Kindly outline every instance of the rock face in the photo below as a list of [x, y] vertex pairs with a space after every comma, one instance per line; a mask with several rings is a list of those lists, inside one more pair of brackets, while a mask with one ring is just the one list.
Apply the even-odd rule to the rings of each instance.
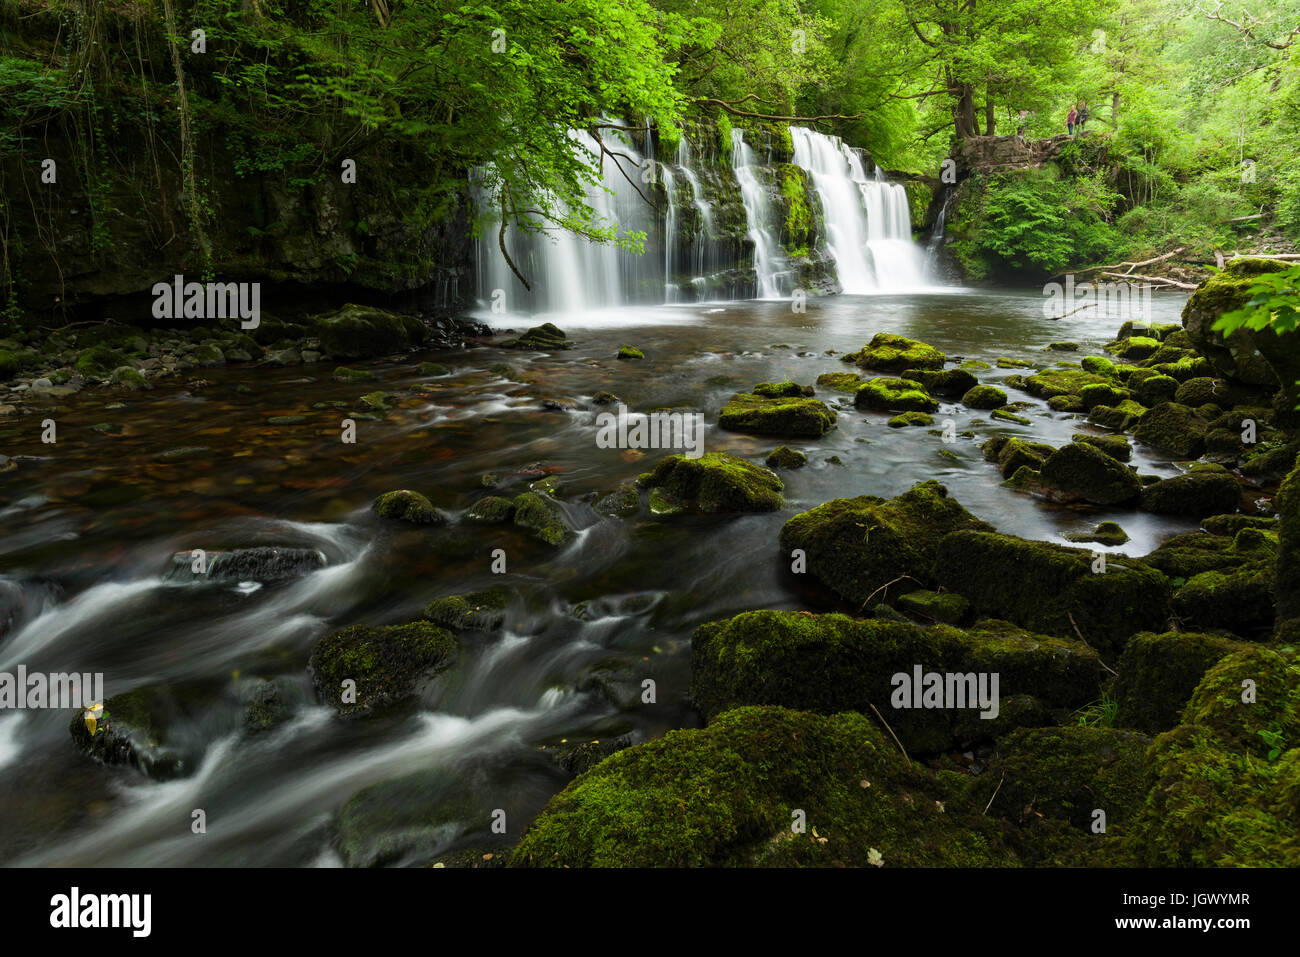
[[[999, 866], [1011, 863], [1001, 837], [1002, 828], [960, 797], [954, 782], [905, 763], [894, 744], [866, 717], [852, 713], [824, 716], [772, 708], [746, 707], [726, 712], [704, 729], [668, 732], [663, 738], [616, 753], [569, 785], [533, 823], [512, 855], [511, 865], [545, 867], [622, 866]], [[809, 833], [793, 834], [791, 808], [804, 810]], [[814, 826], [826, 841], [812, 837]]]
[[704, 512], [762, 512], [778, 510], [784, 506], [782, 481], [773, 471], [729, 453], [713, 452], [694, 459], [681, 455], [670, 456], [662, 460], [651, 473], [641, 476], [639, 484], [653, 490], [651, 499], [662, 496], [672, 508], [696, 508]]
[[733, 396], [722, 410], [718, 420], [719, 427], [727, 430], [754, 434], [799, 437], [820, 437], [835, 426], [836, 413], [819, 400], [802, 396], [779, 395], [773, 396], [741, 393]]
[[923, 587], [933, 583], [940, 538], [958, 529], [991, 530], [989, 526], [967, 511], [938, 482], [927, 481], [890, 501], [873, 496], [834, 500], [791, 518], [781, 530], [780, 544], [786, 554], [797, 548], [805, 551], [808, 573], [843, 597], [858, 604], [876, 604], [889, 599], [881, 587], [904, 575], [915, 579], [899, 586], [898, 592], [915, 590], [918, 581]]
[[1031, 167], [1041, 165], [1059, 154], [1061, 150], [1074, 141], [1068, 134], [1060, 134], [1049, 138], [1038, 139], [1015, 136], [981, 136], [965, 137], [960, 140], [955, 155], [960, 169], [972, 171]]
[[[1020, 725], [1049, 723], [1048, 709], [1077, 707], [1096, 697], [1105, 673], [1096, 654], [1080, 642], [1035, 635], [1003, 622], [988, 622], [964, 632], [947, 626], [758, 610], [698, 627], [692, 639], [692, 702], [708, 718], [739, 705], [766, 704], [830, 714], [848, 710], [868, 713], [874, 704], [910, 753], [932, 753], [982, 740]], [[999, 674], [1000, 704], [997, 713], [985, 719], [972, 695], [960, 708], [894, 707], [896, 673], [911, 678], [918, 663], [925, 672]]]

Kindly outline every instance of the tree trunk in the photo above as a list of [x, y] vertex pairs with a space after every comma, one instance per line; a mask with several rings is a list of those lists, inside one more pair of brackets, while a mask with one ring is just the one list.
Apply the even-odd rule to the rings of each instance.
[[1112, 93], [1112, 122], [1118, 125], [1118, 116], [1120, 100], [1120, 94], [1117, 90]]
[[959, 86], [958, 97], [954, 107], [954, 116], [956, 133], [959, 137], [964, 139], [979, 135], [974, 97], [974, 88], [969, 84], [964, 83]]
[[986, 99], [985, 108], [985, 134], [990, 136], [995, 135], [996, 123], [994, 102], [991, 97]]

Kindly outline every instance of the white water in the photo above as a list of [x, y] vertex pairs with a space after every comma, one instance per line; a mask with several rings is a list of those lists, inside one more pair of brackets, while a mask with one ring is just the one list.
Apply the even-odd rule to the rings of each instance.
[[754, 243], [754, 267], [756, 274], [758, 298], [763, 299], [783, 298], [782, 279], [786, 278], [785, 263], [778, 253], [778, 243], [773, 232], [772, 195], [759, 179], [757, 162], [753, 150], [745, 143], [742, 129], [732, 129], [732, 162], [746, 213], [749, 237]]
[[874, 165], [871, 177], [865, 172], [858, 152], [844, 145], [840, 139], [802, 127], [791, 127], [795, 164], [809, 172], [822, 205], [826, 232], [826, 247], [835, 262], [843, 293], [856, 294], [917, 290], [933, 285], [926, 273], [924, 252], [911, 239], [910, 212], [904, 187], [888, 182]]

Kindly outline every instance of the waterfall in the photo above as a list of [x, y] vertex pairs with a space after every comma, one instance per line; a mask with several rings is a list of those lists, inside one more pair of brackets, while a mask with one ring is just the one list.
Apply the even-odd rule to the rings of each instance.
[[732, 163], [741, 192], [748, 225], [748, 236], [754, 245], [754, 267], [756, 274], [758, 299], [773, 299], [782, 297], [782, 280], [788, 277], [783, 259], [777, 253], [778, 243], [773, 228], [771, 211], [773, 199], [769, 191], [760, 181], [754, 152], [744, 141], [743, 130], [732, 129]]
[[888, 182], [873, 163], [873, 175], [867, 176], [858, 152], [844, 145], [840, 139], [797, 126], [791, 127], [795, 164], [809, 173], [822, 206], [826, 233], [825, 246], [835, 263], [840, 284], [844, 293], [856, 294], [912, 289], [928, 286], [923, 251], [912, 241], [908, 200], [903, 186]]
[[709, 284], [708, 275], [717, 268], [718, 257], [714, 231], [712, 206], [705, 197], [702, 183], [694, 170], [690, 142], [683, 136], [679, 142], [676, 159], [679, 168], [691, 189], [696, 215], [696, 228], [692, 236], [691, 263], [692, 284], [704, 292], [699, 294], [699, 298], [705, 298]]
[[678, 299], [678, 289], [673, 280], [675, 263], [675, 251], [677, 231], [677, 221], [675, 199], [675, 182], [672, 168], [667, 163], [657, 163], [657, 172], [661, 177], [667, 200], [663, 240], [664, 252], [664, 303], [675, 303]]

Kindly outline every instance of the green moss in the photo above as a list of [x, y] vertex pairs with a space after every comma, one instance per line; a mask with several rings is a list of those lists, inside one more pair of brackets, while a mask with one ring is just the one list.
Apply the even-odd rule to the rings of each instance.
[[1204, 439], [1209, 423], [1188, 407], [1168, 402], [1148, 410], [1141, 418], [1134, 429], [1135, 437], [1143, 443], [1184, 458], [1198, 458], [1204, 451]]
[[949, 532], [961, 529], [991, 529], [956, 502], [938, 482], [928, 481], [889, 501], [873, 496], [836, 499], [790, 518], [780, 533], [780, 545], [786, 554], [797, 548], [805, 551], [808, 572], [840, 595], [859, 604], [888, 601], [888, 590], [881, 587], [903, 575], [912, 578], [903, 588], [931, 585], [934, 575], [934, 564], [940, 539]]
[[995, 360], [998, 368], [1033, 368], [1034, 363], [1028, 360], [1005, 357], [999, 357]]
[[781, 468], [791, 470], [803, 467], [807, 462], [807, 457], [804, 453], [785, 446], [779, 446], [768, 454], [764, 463], [771, 468]]
[[493, 588], [462, 595], [449, 596], [433, 600], [424, 608], [423, 617], [433, 623], [456, 631], [470, 629], [491, 631], [500, 628], [504, 620], [508, 597], [504, 589]]
[[489, 496], [475, 502], [468, 510], [465, 517], [469, 521], [485, 523], [503, 523], [513, 521], [515, 506], [513, 500], [498, 496]]
[[1246, 648], [1242, 643], [1218, 636], [1188, 632], [1169, 632], [1164, 634], [1144, 633], [1133, 636], [1128, 642], [1118, 663], [1114, 691], [1118, 706], [1116, 720], [1119, 725], [1152, 734], [1167, 730], [1177, 725], [1193, 692], [1211, 666], [1228, 655]]
[[994, 409], [990, 414], [991, 418], [1003, 421], [1011, 422], [1019, 425], [1028, 426], [1032, 424], [1030, 420], [1026, 417], [1015, 414], [1004, 409]]
[[1084, 533], [1070, 533], [1065, 536], [1069, 541], [1080, 543], [1096, 543], [1111, 546], [1117, 546], [1122, 545], [1129, 541], [1129, 536], [1120, 525], [1112, 521], [1102, 521], [1092, 531]]
[[938, 410], [939, 405], [919, 383], [911, 380], [891, 378], [874, 378], [865, 383], [855, 394], [855, 406], [861, 409], [898, 412], [913, 411], [932, 413]]
[[1161, 347], [1159, 340], [1143, 336], [1131, 336], [1119, 340], [1103, 347], [1106, 351], [1126, 359], [1137, 361], [1146, 359], [1156, 353]]
[[785, 241], [788, 248], [807, 247], [811, 240], [815, 224], [815, 217], [808, 202], [805, 172], [798, 167], [784, 162], [778, 169], [781, 191], [785, 201], [786, 216], [785, 225]]
[[331, 313], [311, 318], [311, 325], [320, 339], [321, 349], [329, 355], [338, 358], [367, 358], [404, 352], [421, 345], [427, 332], [418, 319], [374, 307], [348, 303]]
[[853, 394], [861, 387], [864, 381], [858, 373], [825, 373], [818, 376], [816, 384], [836, 391]]
[[1116, 505], [1135, 500], [1143, 489], [1136, 475], [1118, 461], [1092, 445], [1072, 442], [1061, 447], [1046, 458], [1039, 469], [1041, 481], [1065, 498], [1080, 499], [1100, 505]]
[[1028, 376], [1024, 381], [1024, 390], [1044, 400], [1056, 395], [1067, 394], [1080, 396], [1085, 387], [1091, 385], [1113, 386], [1113, 382], [1104, 376], [1098, 375], [1079, 369], [1053, 368]]
[[977, 385], [964, 394], [961, 401], [966, 406], [977, 409], [994, 409], [1007, 404], [1007, 394], [999, 388], [989, 385]]
[[1274, 622], [1273, 588], [1274, 580], [1272, 563], [1267, 561], [1245, 565], [1231, 571], [1205, 571], [1195, 575], [1173, 594], [1172, 605], [1174, 613], [1186, 627], [1201, 630], [1224, 629], [1246, 637], [1264, 637], [1271, 633]]
[[1122, 462], [1128, 462], [1131, 457], [1131, 448], [1127, 440], [1123, 436], [1083, 434], [1072, 435], [1072, 441], [1093, 446], [1115, 459]]
[[929, 413], [913, 411], [903, 413], [889, 419], [887, 425], [892, 428], [913, 427], [921, 427], [933, 425], [934, 419]]
[[910, 368], [938, 370], [942, 368], [946, 360], [944, 354], [927, 344], [901, 336], [888, 333], [879, 333], [856, 356], [857, 364], [864, 368], [885, 371], [899, 372]]
[[636, 514], [640, 507], [639, 493], [634, 485], [624, 484], [598, 499], [593, 507], [596, 512], [603, 515], [612, 515], [624, 516]]
[[416, 367], [420, 375], [430, 377], [440, 377], [450, 374], [449, 368], [439, 363], [431, 362], [422, 362]]
[[970, 604], [963, 596], [952, 593], [943, 593], [922, 589], [905, 594], [898, 598], [896, 604], [899, 610], [921, 618], [953, 625], [960, 624], [968, 615]]
[[1083, 370], [1092, 374], [1100, 376], [1111, 377], [1116, 376], [1116, 368], [1114, 363], [1108, 358], [1096, 356], [1089, 356], [1082, 359], [1080, 365]]
[[645, 358], [644, 352], [632, 346], [625, 345], [620, 347], [618, 352], [616, 358], [622, 360], [637, 360]]
[[[527, 832], [512, 857], [513, 865], [562, 867], [605, 866], [682, 867], [691, 866], [1001, 866], [1014, 863], [1000, 846], [1000, 828], [963, 800], [963, 782], [904, 763], [896, 748], [867, 718], [852, 713], [827, 717], [772, 708], [743, 708], [724, 714], [704, 730], [670, 731], [664, 738], [618, 752], [578, 779], [555, 798]], [[792, 833], [792, 811], [806, 814], [806, 833]]]
[[568, 349], [572, 348], [573, 344], [562, 330], [552, 323], [548, 322], [541, 325], [529, 328], [520, 338], [502, 341], [499, 345], [504, 348], [539, 351], [551, 351]]
[[1110, 383], [1094, 383], [1082, 387], [1078, 392], [1078, 396], [1085, 409], [1090, 409], [1097, 405], [1114, 406], [1130, 397], [1128, 390]]
[[766, 398], [809, 397], [815, 395], [812, 386], [805, 386], [788, 380], [780, 383], [759, 383], [752, 389], [752, 394]]
[[759, 395], [739, 393], [735, 394], [719, 414], [718, 425], [724, 429], [755, 434], [806, 437], [819, 437], [835, 426], [837, 414], [818, 399], [798, 397], [767, 398]]
[[[361, 716], [394, 706], [416, 694], [420, 680], [444, 672], [454, 663], [458, 645], [452, 634], [427, 622], [414, 622], [390, 627], [353, 626], [334, 633], [320, 640], [313, 649], [309, 663], [318, 691], [325, 700], [345, 716]], [[355, 702], [344, 701], [344, 681], [355, 681]]]
[[1101, 405], [1093, 407], [1089, 412], [1088, 417], [1089, 421], [1099, 426], [1117, 431], [1129, 431], [1135, 426], [1143, 415], [1148, 411], [1146, 407], [1133, 400], [1124, 400], [1114, 407]]
[[918, 382], [930, 393], [947, 397], [959, 397], [967, 393], [978, 385], [978, 381], [974, 375], [962, 368], [937, 370], [909, 369], [903, 371], [901, 378]]
[[356, 369], [345, 366], [337, 366], [333, 373], [333, 378], [340, 381], [362, 381], [374, 379], [374, 374], [371, 370]]
[[121, 367], [125, 361], [125, 356], [121, 351], [102, 345], [96, 345], [82, 351], [78, 356], [74, 365], [77, 373], [86, 378], [105, 378], [116, 368]]
[[652, 498], [652, 510], [656, 500], [673, 512], [685, 507], [694, 507], [704, 512], [762, 512], [778, 510], [785, 505], [782, 496], [783, 484], [773, 471], [729, 453], [713, 452], [694, 459], [681, 455], [670, 456], [660, 461], [653, 472], [639, 480], [640, 484], [658, 493], [658, 499]]
[[372, 507], [381, 518], [402, 521], [414, 524], [427, 524], [440, 523], [441, 518], [427, 498], [420, 493], [409, 490], [397, 490], [381, 494], [375, 500]]
[[1000, 435], [995, 436], [984, 443], [982, 450], [985, 460], [996, 463], [1004, 478], [1011, 478], [1020, 468], [1025, 467], [1035, 470], [1039, 469], [1045, 459], [1055, 451], [1052, 446], [1041, 443], [1028, 442], [1018, 438]]
[[573, 532], [562, 510], [558, 504], [538, 492], [529, 491], [516, 496], [514, 500], [514, 524], [529, 530], [535, 537], [549, 545], [556, 546], [562, 545], [572, 537]]
[[1141, 506], [1143, 510], [1159, 514], [1184, 514], [1198, 516], [1212, 515], [1235, 510], [1242, 502], [1242, 489], [1234, 477], [1227, 472], [1190, 472], [1148, 486], [1141, 491]]
[[123, 386], [131, 391], [148, 390], [152, 387], [144, 375], [134, 368], [127, 366], [120, 366], [112, 372], [111, 379], [112, 383]]

